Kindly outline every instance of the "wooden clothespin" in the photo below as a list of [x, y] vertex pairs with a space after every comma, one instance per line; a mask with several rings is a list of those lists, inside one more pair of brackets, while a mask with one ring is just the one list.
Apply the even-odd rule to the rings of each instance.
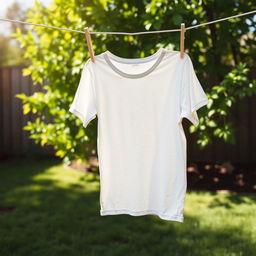
[[95, 63], [94, 50], [93, 52], [92, 42], [89, 30], [89, 28], [87, 27], [84, 29], [86, 38], [89, 51], [91, 60]]
[[185, 23], [181, 23], [181, 27], [179, 28], [181, 28], [180, 33], [180, 58], [183, 58], [184, 56], [184, 49], [185, 33]]

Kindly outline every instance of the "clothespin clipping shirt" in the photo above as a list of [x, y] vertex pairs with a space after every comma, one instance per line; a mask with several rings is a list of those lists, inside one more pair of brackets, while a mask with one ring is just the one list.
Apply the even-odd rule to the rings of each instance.
[[92, 42], [89, 30], [89, 28], [87, 27], [84, 29], [87, 43], [90, 55], [90, 57], [92, 61], [93, 62], [95, 63], [94, 53], [92, 45]]
[[180, 32], [180, 58], [183, 58], [184, 56], [184, 49], [185, 33], [185, 24], [183, 23], [181, 23]]

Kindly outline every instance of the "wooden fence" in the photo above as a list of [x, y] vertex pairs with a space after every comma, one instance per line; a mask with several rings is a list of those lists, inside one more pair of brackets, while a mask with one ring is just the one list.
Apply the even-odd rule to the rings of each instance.
[[[31, 152], [37, 152], [46, 151], [53, 155], [52, 149], [48, 147], [41, 148], [28, 138], [30, 133], [21, 129], [26, 124], [28, 120], [34, 120], [37, 115], [33, 114], [23, 115], [22, 110], [22, 101], [14, 96], [15, 94], [22, 93], [30, 95], [37, 91], [42, 91], [42, 87], [38, 85], [33, 85], [30, 76], [22, 77], [22, 67], [0, 67], [0, 143], [1, 153], [8, 152], [15, 154], [28, 154]], [[196, 142], [196, 134], [189, 134], [188, 129], [189, 122], [185, 118], [183, 122], [188, 144], [187, 149], [188, 157], [188, 161], [195, 161], [218, 162], [229, 161], [240, 164], [251, 164], [256, 163], [256, 120], [255, 116], [256, 104], [256, 98], [249, 98], [237, 103], [232, 109], [232, 118], [235, 125], [235, 129], [236, 145], [228, 144], [217, 138], [214, 139], [214, 143], [208, 146], [204, 150], [200, 150]]]
[[42, 91], [42, 86], [38, 85], [34, 85], [30, 76], [22, 77], [22, 69], [25, 67], [17, 66], [12, 66], [10, 67], [0, 67], [0, 153], [3, 155], [9, 154], [14, 155], [39, 154], [47, 154], [52, 155], [53, 153], [51, 147], [47, 147], [47, 146], [43, 148], [36, 144], [33, 140], [29, 138], [29, 132], [22, 129], [26, 125], [27, 121], [34, 121], [37, 115], [32, 113], [26, 114], [28, 115], [23, 115], [22, 100], [14, 96], [17, 94], [22, 93], [27, 95], [31, 95], [37, 91]]

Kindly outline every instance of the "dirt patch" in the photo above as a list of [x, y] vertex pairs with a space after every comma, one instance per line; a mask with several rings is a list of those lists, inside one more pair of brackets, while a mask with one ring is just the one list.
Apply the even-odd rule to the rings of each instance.
[[76, 160], [70, 161], [72, 162], [68, 165], [65, 165], [66, 168], [68, 168], [85, 173], [98, 173], [99, 175], [99, 166], [98, 162], [97, 157], [90, 157], [88, 163], [82, 162], [80, 162]]
[[1, 216], [11, 213], [15, 211], [15, 207], [11, 206], [12, 207], [8, 207], [0, 206], [0, 216]]

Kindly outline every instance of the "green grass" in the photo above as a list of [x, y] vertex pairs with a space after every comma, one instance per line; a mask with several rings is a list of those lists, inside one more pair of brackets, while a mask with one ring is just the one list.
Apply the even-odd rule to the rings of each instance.
[[250, 256], [256, 255], [256, 195], [252, 196], [240, 194], [218, 194], [207, 192], [198, 192], [188, 191], [185, 203], [184, 223], [162, 220], [155, 215], [136, 216], [125, 215], [99, 216], [99, 179], [92, 176], [87, 176], [83, 173], [66, 169], [56, 160], [39, 161], [31, 160], [15, 160], [0, 165], [0, 206], [16, 206], [15, 212], [0, 216], [0, 256], [7, 256], [46, 256], [50, 255], [73, 256], [113, 256], [118, 255], [131, 256]]

